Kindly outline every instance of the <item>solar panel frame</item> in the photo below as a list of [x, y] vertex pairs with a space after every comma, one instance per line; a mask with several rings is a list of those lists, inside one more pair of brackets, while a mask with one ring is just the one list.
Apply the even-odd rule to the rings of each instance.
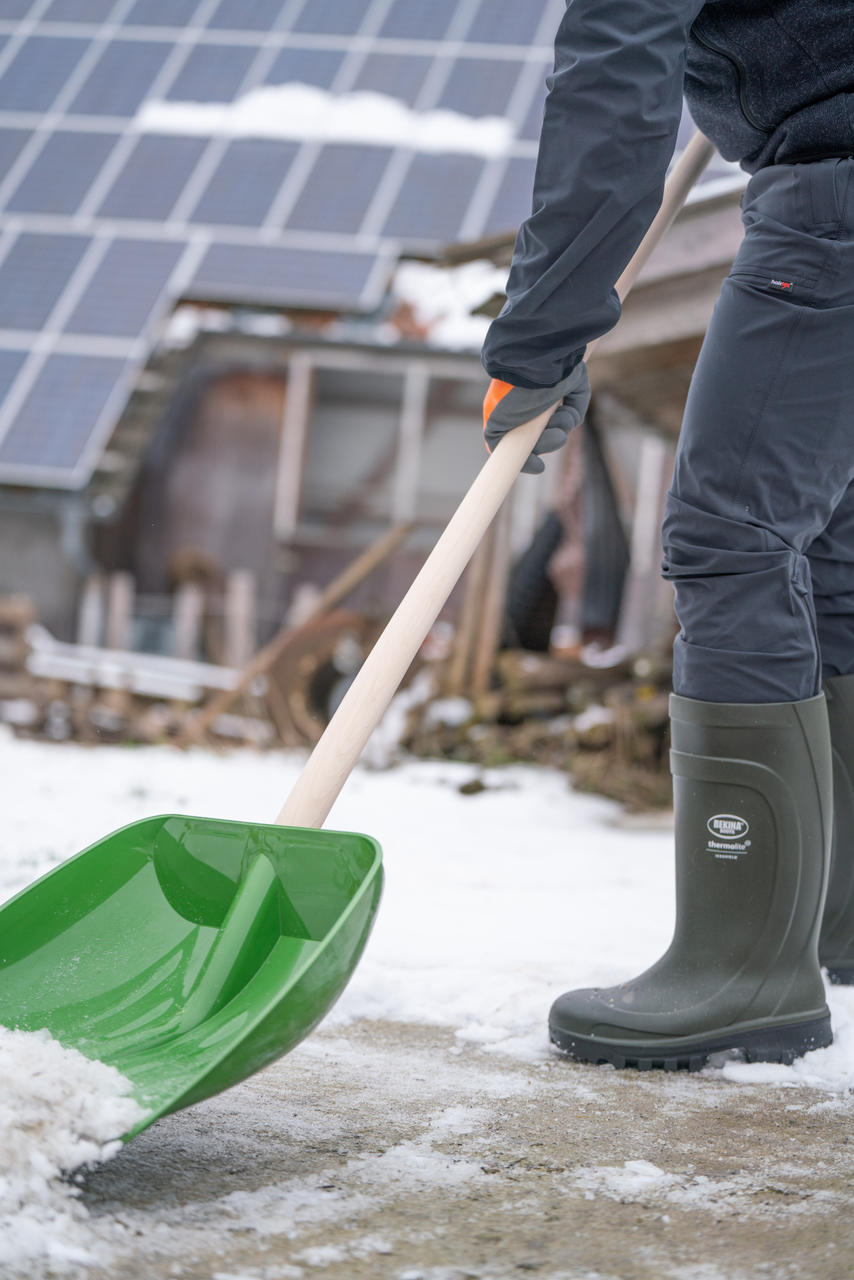
[[[502, 6], [496, 5], [495, 0], [481, 0], [481, 4], [466, 32], [466, 41], [474, 43], [490, 43], [526, 47], [532, 44], [546, 13], [553, 4], [553, 0], [527, 0], [523, 3]], [[558, 24], [557, 17], [554, 23], [555, 32]]]
[[129, 26], [135, 25], [182, 29], [189, 25], [199, 9], [200, 0], [135, 0], [133, 7], [125, 16], [124, 25]]
[[383, 234], [406, 242], [425, 241], [435, 244], [451, 241], [464, 216], [484, 167], [484, 160], [470, 155], [418, 153], [414, 156], [383, 228]]
[[53, 0], [44, 15], [44, 21], [51, 22], [99, 24], [107, 20], [115, 8], [115, 0]]
[[[401, 250], [431, 253], [455, 238], [511, 229], [529, 211], [543, 86], [533, 87], [532, 67], [551, 70], [551, 42], [566, 0], [357, 0], [127, 0], [41, 0], [0, 0], [0, 51], [0, 108], [51, 112], [29, 144], [14, 115], [0, 131], [0, 187], [10, 203], [0, 219], [0, 477], [70, 486], [84, 483], [164, 309], [180, 296], [249, 305], [364, 311], [378, 306], [392, 264]], [[178, 102], [229, 103], [255, 85], [300, 82], [340, 93], [368, 91], [388, 94], [421, 112], [441, 108], [476, 116], [513, 114], [516, 139], [505, 156], [492, 159], [354, 144], [143, 133], [134, 136], [133, 114], [146, 96]], [[22, 444], [38, 415], [64, 411], [76, 384], [88, 406], [84, 420], [69, 414], [71, 446], [61, 445], [48, 423], [37, 449]], [[82, 160], [64, 182], [55, 157], [73, 158], [76, 147]], [[708, 175], [731, 179], [733, 167], [720, 163]], [[683, 119], [679, 144], [692, 126]]]
[[208, 139], [178, 135], [162, 135], [153, 133], [140, 135], [133, 149], [105, 195], [97, 211], [99, 217], [160, 221], [167, 220], [185, 188], [206, 148]]
[[151, 319], [167, 303], [166, 289], [186, 249], [183, 242], [160, 239], [120, 238], [111, 243], [92, 276], [82, 296], [63, 327], [66, 334], [97, 335], [107, 330], [115, 337], [137, 338], [145, 331]]
[[85, 235], [51, 234], [23, 231], [16, 239], [0, 264], [0, 329], [39, 332], [44, 326], [91, 243], [91, 238]]
[[74, 215], [119, 138], [118, 134], [57, 130], [51, 134], [7, 201], [5, 207], [7, 212]]
[[458, 9], [458, 0], [432, 0], [428, 3], [413, 4], [411, 0], [393, 0], [392, 6], [386, 15], [379, 32], [381, 37], [434, 41], [444, 39], [452, 20]]
[[34, 0], [0, 0], [0, 20], [5, 20], [14, 21], [23, 19], [27, 17], [33, 6]]
[[393, 148], [364, 145], [330, 144], [321, 149], [296, 201], [290, 212], [286, 225], [289, 230], [310, 230], [346, 235], [361, 224], [378, 184], [394, 153]]
[[8, 431], [0, 442], [0, 466], [15, 467], [39, 466], [48, 469], [72, 471], [91, 437], [94, 423], [99, 421], [127, 366], [127, 361], [113, 357], [56, 353], [49, 356]]
[[376, 263], [376, 253], [356, 250], [304, 249], [281, 246], [227, 244], [220, 242], [210, 246], [186, 290], [187, 296], [198, 299], [225, 302], [232, 300], [263, 305], [282, 305], [283, 282], [287, 283], [286, 291], [294, 306], [302, 304], [317, 307], [357, 307], [364, 295]]
[[0, 127], [0, 174], [6, 174], [17, 159], [31, 136], [31, 132], [23, 128], [8, 128]]
[[48, 111], [88, 50], [89, 42], [84, 38], [74, 38], [45, 35], [31, 35], [23, 41], [0, 78], [0, 110], [36, 112]]
[[26, 351], [0, 348], [0, 399], [4, 398], [11, 388], [27, 357]]
[[430, 55], [375, 52], [365, 58], [353, 82], [353, 91], [367, 91], [391, 96], [412, 105], [416, 102], [435, 60]]
[[525, 63], [521, 60], [491, 59], [463, 55], [454, 60], [437, 104], [440, 108], [475, 117], [496, 116], [506, 116], [508, 106]]
[[535, 157], [510, 157], [482, 229], [482, 234], [486, 235], [513, 232], [531, 212], [534, 177], [536, 162]]
[[332, 35], [356, 35], [365, 19], [374, 0], [311, 0], [310, 4], [304, 5], [291, 25], [294, 32], [314, 33]]
[[307, 48], [287, 45], [278, 51], [264, 77], [264, 83], [274, 85], [292, 82], [301, 82], [328, 89], [332, 86], [341, 68], [345, 58], [344, 49]]
[[69, 106], [69, 114], [100, 115], [115, 117], [133, 117], [164, 67], [172, 51], [171, 43], [164, 41], [132, 41], [124, 39], [116, 39], [107, 43], [99, 59]]
[[190, 221], [197, 223], [257, 227], [262, 225], [299, 150], [299, 144], [294, 142], [248, 138], [231, 141], [190, 215]]
[[212, 29], [250, 31], [271, 31], [277, 26], [282, 16], [286, 0], [220, 0], [219, 6], [207, 22], [207, 26]]

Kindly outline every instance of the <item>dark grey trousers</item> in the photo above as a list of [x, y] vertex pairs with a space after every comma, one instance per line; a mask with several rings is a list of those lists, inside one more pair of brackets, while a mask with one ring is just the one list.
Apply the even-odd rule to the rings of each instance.
[[690, 386], [663, 528], [664, 576], [673, 581], [680, 632], [674, 644], [674, 690], [684, 697], [717, 702], [772, 702], [805, 699], [819, 692], [823, 676], [854, 673], [854, 157], [765, 167], [751, 177], [741, 202], [745, 237], [717, 302]]

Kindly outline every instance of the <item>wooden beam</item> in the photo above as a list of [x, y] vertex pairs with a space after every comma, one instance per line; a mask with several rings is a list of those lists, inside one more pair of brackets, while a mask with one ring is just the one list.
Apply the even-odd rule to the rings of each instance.
[[413, 520], [416, 513], [422, 442], [424, 431], [430, 382], [429, 373], [422, 365], [413, 362], [407, 369], [405, 376], [399, 428], [397, 460], [392, 493], [391, 512], [393, 521]]
[[178, 586], [173, 596], [173, 654], [176, 658], [186, 660], [197, 660], [199, 652], [199, 642], [202, 626], [204, 610], [204, 591], [199, 583], [192, 581], [185, 581]]
[[106, 647], [115, 650], [131, 650], [131, 628], [135, 588], [134, 578], [130, 572], [118, 571], [109, 575], [106, 632]]
[[304, 458], [313, 398], [314, 376], [314, 360], [306, 353], [296, 353], [291, 357], [283, 411], [281, 443], [277, 476], [274, 516], [274, 533], [279, 541], [291, 541], [297, 530], [302, 487]]
[[250, 569], [233, 570], [227, 575], [224, 602], [224, 644], [226, 665], [241, 669], [251, 660], [256, 644], [256, 576]]
[[491, 541], [491, 555], [479, 617], [472, 663], [471, 691], [476, 698], [488, 692], [490, 680], [501, 642], [505, 612], [506, 596], [511, 556], [512, 493], [500, 510], [493, 526], [494, 536]]

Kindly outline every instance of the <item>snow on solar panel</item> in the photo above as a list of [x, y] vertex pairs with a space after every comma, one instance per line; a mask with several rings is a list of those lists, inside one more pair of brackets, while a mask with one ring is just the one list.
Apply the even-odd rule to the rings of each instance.
[[[552, 35], [565, 8], [562, 0], [262, 0], [0, 0], [0, 192], [0, 482], [83, 485], [156, 331], [159, 316], [181, 296], [268, 305], [369, 310], [379, 305], [390, 265], [401, 251], [433, 252], [451, 240], [511, 229], [527, 212]], [[286, 91], [270, 100], [250, 96], [265, 86]], [[709, 175], [731, 181], [733, 168], [719, 163]], [[491, 116], [507, 117], [496, 131]], [[692, 127], [685, 119], [680, 146]]]

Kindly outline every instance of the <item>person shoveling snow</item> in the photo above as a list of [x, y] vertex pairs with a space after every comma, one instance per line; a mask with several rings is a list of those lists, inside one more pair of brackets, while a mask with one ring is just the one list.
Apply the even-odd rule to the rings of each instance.
[[[629, 983], [567, 992], [552, 1005], [552, 1041], [576, 1059], [636, 1067], [696, 1068], [719, 1050], [740, 1049], [748, 1059], [787, 1062], [832, 1040], [819, 959], [838, 983], [854, 983], [854, 399], [854, 134], [849, 114], [854, 25], [841, 26], [835, 0], [795, 0], [772, 6], [678, 0], [573, 0], [560, 25], [539, 148], [532, 214], [519, 230], [503, 309], [486, 334], [482, 361], [492, 380], [484, 402], [484, 433], [490, 452], [539, 413], [545, 422], [524, 469], [534, 473], [583, 418], [590, 396], [584, 359], [589, 343], [613, 327], [621, 311], [616, 283], [657, 212], [682, 113], [683, 87], [693, 117], [722, 154], [751, 175], [740, 205], [746, 233], [716, 305], [690, 386], [663, 527], [664, 575], [673, 582], [680, 630], [675, 642], [672, 720], [678, 907], [674, 941], [660, 962]], [[836, 846], [831, 870], [832, 748], [836, 759]]]

